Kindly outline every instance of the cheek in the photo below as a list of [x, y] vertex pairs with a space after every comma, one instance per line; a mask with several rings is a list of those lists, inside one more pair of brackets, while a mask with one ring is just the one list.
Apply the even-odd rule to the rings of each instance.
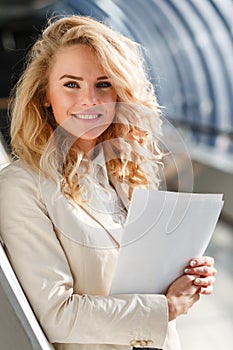
[[116, 92], [115, 91], [114, 89], [113, 91], [105, 92], [102, 93], [100, 97], [100, 98], [102, 101], [107, 103], [108, 101], [108, 103], [115, 102], [117, 101], [117, 97], [118, 97]]
[[118, 97], [115, 91], [114, 91], [111, 96], [112, 102], [117, 102]]
[[116, 111], [116, 103], [115, 101], [110, 103], [110, 100], [109, 103], [106, 104], [105, 109], [105, 120], [107, 127], [114, 122], [114, 119]]
[[63, 106], [61, 102], [60, 104], [56, 102], [57, 103], [52, 103], [52, 101], [51, 100], [51, 105], [54, 117], [57, 123], [60, 124], [67, 118], [67, 116], [65, 112], [65, 108]]
[[50, 101], [53, 112], [54, 117], [57, 123], [60, 124], [66, 119], [69, 117], [69, 111], [72, 105], [72, 101], [70, 99], [63, 95], [54, 93], [50, 95]]

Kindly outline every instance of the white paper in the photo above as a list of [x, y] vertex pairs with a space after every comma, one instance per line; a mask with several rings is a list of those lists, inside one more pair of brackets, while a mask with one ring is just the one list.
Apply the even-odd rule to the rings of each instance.
[[118, 261], [111, 289], [111, 294], [128, 293], [165, 293], [170, 284], [183, 273], [184, 268], [192, 258], [202, 255], [207, 247], [214, 230], [223, 205], [222, 194], [208, 194], [184, 193], [136, 189], [133, 195], [121, 243]]

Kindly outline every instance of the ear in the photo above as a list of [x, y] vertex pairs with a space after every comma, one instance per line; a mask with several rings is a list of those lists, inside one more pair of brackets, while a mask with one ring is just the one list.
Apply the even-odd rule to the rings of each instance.
[[48, 89], [46, 89], [44, 97], [44, 105], [46, 108], [50, 107], [51, 103], [50, 102], [50, 98], [49, 94]]
[[50, 104], [47, 100], [44, 104], [44, 105], [46, 108], [50, 107]]

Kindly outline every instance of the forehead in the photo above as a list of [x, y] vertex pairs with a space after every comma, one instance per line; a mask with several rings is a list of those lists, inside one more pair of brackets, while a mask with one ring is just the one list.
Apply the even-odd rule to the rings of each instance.
[[97, 55], [94, 49], [84, 45], [79, 44], [71, 46], [66, 46], [58, 49], [54, 56], [53, 61], [51, 65], [51, 72], [52, 76], [54, 74], [66, 71], [67, 74], [68, 72], [72, 73], [79, 73], [86, 72], [98, 74], [98, 73], [103, 73], [103, 68]]

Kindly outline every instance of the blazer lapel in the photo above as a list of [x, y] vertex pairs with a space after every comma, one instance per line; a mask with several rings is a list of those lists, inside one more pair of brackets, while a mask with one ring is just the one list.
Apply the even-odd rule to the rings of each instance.
[[106, 247], [119, 247], [123, 231], [123, 227], [112, 220], [110, 215], [95, 212], [88, 206], [84, 204], [81, 206], [74, 202], [70, 203], [60, 190], [60, 184], [41, 177], [39, 187], [41, 200], [44, 202], [49, 216], [56, 229], [57, 229], [66, 236], [80, 244], [88, 246], [105, 248]]
[[120, 247], [121, 242], [123, 234], [124, 226], [118, 223], [114, 222], [110, 214], [97, 213], [97, 212], [91, 209], [88, 205], [84, 204], [82, 204], [82, 208], [94, 219], [106, 232], [116, 243], [117, 246]]

